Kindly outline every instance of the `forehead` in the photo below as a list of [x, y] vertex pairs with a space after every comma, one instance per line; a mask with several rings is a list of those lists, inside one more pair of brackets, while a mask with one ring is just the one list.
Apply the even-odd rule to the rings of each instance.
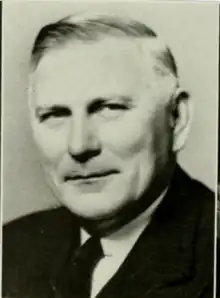
[[127, 93], [131, 94], [143, 87], [143, 82], [145, 86], [154, 83], [156, 79], [154, 68], [155, 60], [152, 48], [152, 40], [147, 41], [149, 46], [145, 48], [143, 53], [142, 42], [138, 39], [134, 41], [127, 38], [106, 38], [100, 41], [83, 43], [84, 42], [70, 42], [56, 49], [48, 51], [41, 60], [33, 76], [34, 87], [36, 95], [39, 99], [43, 97], [56, 99], [70, 94], [81, 97], [83, 94], [85, 98], [103, 95], [100, 93]]

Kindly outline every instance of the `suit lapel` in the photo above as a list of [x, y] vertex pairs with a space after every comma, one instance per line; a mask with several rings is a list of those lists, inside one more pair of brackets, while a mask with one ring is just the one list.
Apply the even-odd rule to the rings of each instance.
[[64, 233], [66, 234], [65, 238], [59, 243], [59, 247], [55, 248], [54, 255], [54, 261], [52, 266], [48, 284], [50, 288], [50, 295], [47, 297], [55, 297], [60, 298], [61, 296], [59, 292], [58, 285], [64, 269], [68, 264], [73, 254], [77, 249], [80, 245], [80, 232], [79, 225], [76, 219], [71, 212], [64, 208], [62, 208], [68, 218], [68, 222], [66, 225], [66, 219], [60, 222], [60, 228], [59, 226], [60, 231], [69, 231]]
[[190, 199], [191, 193], [191, 180], [178, 168], [174, 179], [161, 205], [158, 209], [151, 223], [145, 230], [118, 271], [105, 287], [101, 291], [96, 298], [129, 298], [150, 297], [155, 298], [157, 291], [165, 286], [177, 285], [182, 283], [186, 283], [191, 280], [194, 274], [193, 270], [194, 252], [194, 243], [199, 209]]

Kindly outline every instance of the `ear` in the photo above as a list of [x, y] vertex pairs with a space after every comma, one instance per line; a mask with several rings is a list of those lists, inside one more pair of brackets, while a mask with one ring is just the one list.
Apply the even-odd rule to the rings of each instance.
[[171, 106], [172, 106], [171, 111], [171, 125], [173, 132], [173, 143], [172, 148], [173, 152], [177, 153], [179, 151], [184, 147], [188, 135], [192, 117], [192, 105], [189, 94], [185, 91], [179, 88], [178, 88], [175, 94], [172, 99]]

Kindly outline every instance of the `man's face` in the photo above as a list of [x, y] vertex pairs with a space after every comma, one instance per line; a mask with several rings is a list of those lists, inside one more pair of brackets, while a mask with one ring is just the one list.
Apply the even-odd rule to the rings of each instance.
[[42, 154], [46, 172], [54, 188], [58, 192], [60, 201], [73, 212], [86, 218], [104, 218], [115, 214], [124, 207], [140, 198], [143, 193], [151, 184], [153, 180], [167, 165], [171, 143], [170, 139], [169, 116], [167, 112], [168, 99], [171, 93], [173, 81], [169, 77], [163, 78], [156, 74], [154, 67], [156, 63], [152, 53], [141, 53], [141, 49], [132, 41], [128, 39], [107, 38], [101, 41], [84, 44], [80, 42], [71, 43], [49, 52], [43, 57], [33, 76], [33, 98], [31, 103], [32, 125], [35, 139]]

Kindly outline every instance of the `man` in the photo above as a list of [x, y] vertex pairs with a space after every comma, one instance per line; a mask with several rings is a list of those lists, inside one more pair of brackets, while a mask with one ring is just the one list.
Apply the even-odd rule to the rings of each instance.
[[120, 16], [100, 14], [86, 15], [71, 16], [42, 28], [37, 37], [32, 50], [29, 101], [31, 123], [35, 140], [41, 154], [48, 183], [64, 207], [29, 215], [5, 226], [3, 236], [3, 297], [30, 298], [56, 297], [143, 298], [173, 297], [178, 298], [212, 297], [213, 292], [214, 210], [213, 194], [205, 186], [189, 177], [176, 163], [177, 152], [184, 146], [190, 123], [190, 99], [187, 92], [181, 89], [176, 64], [170, 49], [162, 43], [154, 31], [140, 22]]

